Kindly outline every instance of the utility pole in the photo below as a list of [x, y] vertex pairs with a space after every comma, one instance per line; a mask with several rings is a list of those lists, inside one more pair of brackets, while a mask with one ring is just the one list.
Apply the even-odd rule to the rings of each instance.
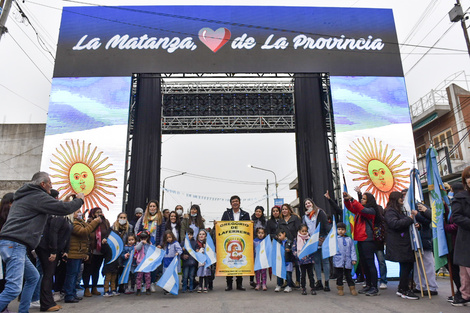
[[12, 4], [12, 0], [0, 0], [0, 41], [3, 35], [3, 34], [7, 32], [7, 28], [5, 26], [7, 18], [9, 14], [10, 9]]
[[460, 0], [456, 0], [456, 3], [451, 11], [449, 11], [449, 17], [452, 23], [453, 22], [460, 22], [463, 30], [469, 56], [470, 56], [470, 41], [465, 21], [468, 18], [464, 13], [460, 3]]

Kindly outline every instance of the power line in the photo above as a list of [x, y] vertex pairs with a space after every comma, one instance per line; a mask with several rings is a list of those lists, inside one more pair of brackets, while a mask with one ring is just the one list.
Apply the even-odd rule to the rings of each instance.
[[4, 85], [0, 83], [0, 86], [6, 89], [12, 93], [26, 101], [31, 104], [42, 110], [47, 113], [49, 111], [40, 106], [25, 98], [19, 94], [10, 89]]
[[10, 33], [8, 33], [13, 40], [23, 52], [34, 65], [44, 77], [48, 82], [52, 84], [51, 80], [46, 76], [38, 66], [26, 52], [21, 46], [14, 38]]
[[46, 54], [44, 54], [44, 49], [42, 47], [38, 47], [36, 44], [27, 34], [18, 23], [17, 21], [13, 19], [16, 24], [18, 27], [29, 40], [41, 53], [42, 55], [46, 57], [46, 58], [51, 64], [51, 65], [55, 64], [49, 59], [48, 59]]

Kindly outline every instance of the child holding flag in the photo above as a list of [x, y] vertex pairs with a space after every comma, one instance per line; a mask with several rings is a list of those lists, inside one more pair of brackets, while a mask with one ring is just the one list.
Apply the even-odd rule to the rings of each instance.
[[[279, 230], [275, 239], [280, 243], [285, 251], [285, 261], [286, 275], [287, 285], [284, 290], [284, 292], [288, 293], [292, 291], [293, 282], [292, 281], [293, 262], [292, 247], [292, 241], [287, 238], [286, 231], [282, 230]], [[277, 280], [277, 285], [274, 292], [280, 292], [282, 284], [282, 278], [278, 277]]]
[[310, 237], [308, 230], [308, 226], [304, 224], [301, 224], [298, 231], [297, 236], [293, 243], [292, 247], [294, 256], [296, 257], [299, 263], [301, 272], [301, 281], [302, 295], [307, 295], [306, 288], [306, 275], [308, 275], [312, 295], [316, 295], [315, 286], [315, 282], [313, 272], [313, 262], [314, 264], [313, 253], [300, 259], [298, 257], [303, 247]]
[[[147, 231], [142, 231], [138, 233], [138, 235], [140, 242], [136, 245], [134, 258], [136, 259], [136, 264], [137, 266], [143, 261], [148, 250], [150, 245], [148, 242], [149, 241], [150, 233]], [[151, 293], [150, 287], [151, 283], [151, 272], [138, 272], [136, 276], [136, 286], [137, 290], [136, 292], [136, 296], [141, 296], [141, 290], [143, 277], [145, 277], [146, 291], [146, 295], [150, 295]]]
[[[122, 255], [123, 261], [124, 264], [130, 257], [135, 248], [136, 239], [136, 235], [130, 234], [132, 235], [128, 235], [126, 244], [124, 247]], [[125, 290], [125, 294], [130, 294], [134, 293], [135, 283], [135, 275], [134, 271], [137, 265], [135, 260], [133, 257], [131, 268], [129, 274], [129, 281], [127, 286]]]
[[337, 225], [337, 230], [338, 250], [337, 254], [333, 258], [333, 262], [335, 271], [337, 278], [337, 283], [338, 295], [342, 296], [344, 295], [343, 280], [343, 275], [344, 275], [348, 284], [350, 291], [353, 296], [357, 296], [358, 294], [355, 288], [355, 284], [352, 278], [351, 272], [352, 270], [352, 266], [356, 264], [357, 258], [355, 249], [354, 244], [351, 238], [346, 235], [346, 224], [340, 221]]
[[104, 238], [102, 241], [102, 251], [104, 255], [104, 262], [102, 270], [102, 273], [105, 278], [103, 288], [104, 286], [104, 292], [103, 297], [119, 296], [120, 295], [117, 291], [116, 285], [118, 272], [119, 268], [119, 260], [117, 257], [113, 262], [109, 263], [112, 259], [113, 255], [111, 248], [108, 243], [108, 239]]
[[[202, 292], [207, 293], [208, 291], [208, 285], [209, 279], [211, 275], [211, 271], [210, 267], [204, 267], [205, 263], [199, 263], [199, 266], [197, 272], [197, 276], [199, 276], [199, 284], [198, 293]], [[206, 231], [204, 229], [200, 229], [198, 233], [197, 240], [197, 247], [196, 251], [202, 253], [206, 252], [205, 251], [206, 241], [207, 235]]]
[[[255, 270], [256, 282], [255, 290], [259, 291], [262, 285], [262, 291], [266, 291], [267, 289], [266, 283], [267, 279], [267, 270], [266, 268], [258, 270], [256, 272]], [[264, 227], [260, 227], [256, 229], [256, 237], [254, 240], [254, 246], [255, 256], [256, 254], [256, 249], [264, 239], [266, 237], [266, 233]], [[256, 255], [255, 258], [256, 260]]]
[[[183, 259], [183, 273], [182, 292], [184, 293], [188, 290], [193, 293], [194, 279], [196, 273], [197, 261], [189, 254], [187, 250], [183, 248], [182, 261]], [[194, 231], [191, 227], [187, 230], [187, 234], [191, 248], [195, 251], [198, 247], [195, 239], [194, 238]], [[188, 286], [188, 278], [189, 280], [189, 289]]]

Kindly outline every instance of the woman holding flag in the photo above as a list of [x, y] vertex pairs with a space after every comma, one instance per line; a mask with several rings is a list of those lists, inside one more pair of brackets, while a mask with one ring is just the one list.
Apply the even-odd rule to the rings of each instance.
[[[400, 281], [396, 295], [406, 299], [415, 300], [420, 299], [409, 289], [409, 276], [413, 268], [415, 259], [411, 243], [409, 228], [414, 222], [413, 218], [405, 215], [403, 206], [404, 202], [402, 193], [395, 191], [390, 194], [384, 216], [387, 227], [386, 228], [387, 237], [386, 258], [387, 260], [400, 263]], [[411, 210], [411, 215], [415, 215], [419, 212], [416, 210]]]
[[354, 240], [358, 241], [359, 259], [364, 260], [364, 270], [366, 277], [366, 287], [357, 292], [369, 296], [374, 296], [378, 295], [378, 275], [374, 260], [374, 256], [376, 249], [376, 245], [373, 236], [373, 230], [376, 217], [379, 216], [378, 211], [378, 207], [374, 196], [370, 193], [364, 193], [362, 196], [361, 203], [353, 199], [347, 192], [343, 192], [343, 196], [345, 205], [348, 210], [355, 215]]

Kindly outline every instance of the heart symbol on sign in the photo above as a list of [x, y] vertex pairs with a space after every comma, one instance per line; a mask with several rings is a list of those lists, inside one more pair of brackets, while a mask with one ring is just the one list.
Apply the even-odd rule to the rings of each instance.
[[215, 53], [223, 46], [226, 44], [231, 37], [231, 33], [228, 29], [224, 28], [220, 28], [214, 31], [210, 28], [205, 27], [201, 29], [198, 33], [200, 41], [203, 43], [211, 50]]

